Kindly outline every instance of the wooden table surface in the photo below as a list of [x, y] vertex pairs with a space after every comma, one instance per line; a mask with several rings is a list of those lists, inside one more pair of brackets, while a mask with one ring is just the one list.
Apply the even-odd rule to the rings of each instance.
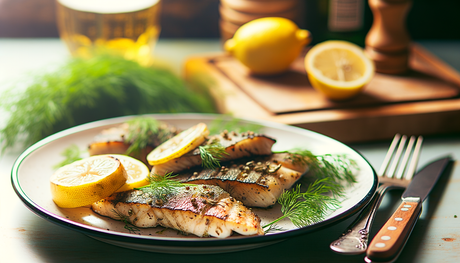
[[[205, 260], [223, 262], [249, 262], [255, 260], [261, 262], [363, 262], [364, 256], [342, 256], [329, 251], [329, 243], [337, 238], [354, 217], [322, 230], [313, 233], [292, 238], [276, 244], [256, 249], [229, 254], [187, 255], [165, 254], [135, 251], [103, 243], [77, 232], [60, 227], [39, 217], [27, 209], [16, 195], [11, 185], [11, 168], [21, 149], [9, 151], [0, 156], [0, 262], [128, 262], [134, 260], [138, 262], [201, 262]], [[460, 258], [460, 190], [460, 168], [456, 162], [451, 174], [443, 177], [423, 205], [423, 212], [403, 252], [397, 262], [457, 262]], [[68, 55], [63, 44], [57, 39], [0, 39], [0, 92], [10, 87], [16, 80], [26, 80], [29, 74], [63, 61]], [[186, 56], [204, 52], [221, 51], [221, 44], [219, 40], [200, 41], [186, 40], [160, 40], [156, 52], [159, 58], [170, 63], [173, 70], [181, 73], [181, 66]], [[431, 160], [449, 154], [456, 159], [460, 158], [460, 135], [426, 138], [423, 147], [419, 167]], [[444, 54], [451, 65], [460, 70], [460, 42], [432, 41], [422, 43], [428, 48], [439, 55]], [[377, 170], [384, 157], [389, 141], [382, 141], [350, 145], [365, 156]], [[371, 232], [371, 238], [392, 212], [401, 196], [401, 191], [393, 191], [384, 199]], [[6, 116], [0, 112], [0, 120], [4, 123]]]

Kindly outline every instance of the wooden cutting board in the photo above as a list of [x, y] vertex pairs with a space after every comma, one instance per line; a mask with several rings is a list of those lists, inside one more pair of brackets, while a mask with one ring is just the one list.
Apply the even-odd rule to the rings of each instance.
[[228, 54], [212, 54], [189, 58], [184, 65], [186, 78], [205, 76], [212, 78], [212, 91], [221, 113], [230, 113], [237, 117], [267, 120], [298, 126], [319, 132], [344, 142], [359, 142], [392, 138], [395, 133], [422, 135], [443, 134], [460, 132], [460, 74], [455, 70], [421, 47], [414, 44], [411, 49], [410, 72], [404, 75], [389, 75], [377, 73], [361, 95], [349, 100], [338, 102], [329, 100], [312, 88], [307, 78], [303, 61], [304, 53], [295, 61], [288, 72], [275, 76], [262, 77], [249, 74], [246, 68]]

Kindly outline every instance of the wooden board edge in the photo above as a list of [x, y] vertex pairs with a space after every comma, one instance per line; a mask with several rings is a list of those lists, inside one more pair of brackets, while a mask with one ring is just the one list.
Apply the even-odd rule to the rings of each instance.
[[419, 135], [430, 135], [452, 133], [460, 133], [460, 99], [454, 99], [386, 105], [379, 107], [372, 107], [349, 109], [314, 111], [275, 115], [268, 112], [256, 103], [220, 71], [209, 62], [215, 57], [215, 55], [190, 57], [185, 63], [185, 80], [196, 75], [206, 75], [214, 83], [211, 87], [211, 91], [217, 102], [220, 113], [230, 114], [236, 117], [242, 117], [276, 122], [300, 127], [324, 134], [345, 143], [350, 143], [389, 139], [393, 137], [395, 133], [399, 133]]

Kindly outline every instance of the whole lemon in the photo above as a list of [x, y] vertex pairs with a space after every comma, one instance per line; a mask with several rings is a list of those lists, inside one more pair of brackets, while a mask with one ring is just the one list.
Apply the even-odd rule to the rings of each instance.
[[227, 40], [224, 45], [224, 49], [232, 55], [249, 69], [253, 74], [262, 75], [278, 74], [287, 70], [292, 62], [299, 56], [304, 46], [311, 42], [310, 31], [299, 29], [294, 22], [288, 19], [279, 17], [266, 17], [253, 20], [240, 27], [235, 33], [232, 39]]

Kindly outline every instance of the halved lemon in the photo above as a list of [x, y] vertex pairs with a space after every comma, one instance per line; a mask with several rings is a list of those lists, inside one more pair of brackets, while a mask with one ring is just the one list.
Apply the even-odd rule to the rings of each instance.
[[364, 54], [364, 50], [360, 47], [352, 43], [344, 41], [332, 41], [326, 41], [316, 45], [309, 50], [305, 58], [305, 65], [308, 77], [312, 86], [327, 97], [333, 100], [341, 100], [348, 99], [356, 95], [362, 91], [366, 84], [370, 82], [374, 75], [375, 70], [373, 62]]
[[206, 124], [200, 123], [188, 129], [183, 131], [167, 141], [163, 143], [147, 155], [147, 160], [150, 165], [158, 165], [179, 157], [201, 145], [205, 141], [207, 136], [209, 135], [209, 131]]
[[109, 155], [112, 156], [120, 160], [127, 173], [128, 177], [124, 185], [115, 192], [127, 191], [132, 189], [141, 187], [149, 184], [148, 175], [149, 177], [149, 168], [141, 161], [132, 157], [126, 155], [114, 154]]
[[120, 161], [114, 157], [108, 156], [93, 156], [69, 164], [58, 169], [50, 178], [50, 184], [53, 200], [59, 207], [66, 208], [74, 208], [89, 205], [112, 194], [118, 189], [125, 184], [128, 177], [127, 173]]

